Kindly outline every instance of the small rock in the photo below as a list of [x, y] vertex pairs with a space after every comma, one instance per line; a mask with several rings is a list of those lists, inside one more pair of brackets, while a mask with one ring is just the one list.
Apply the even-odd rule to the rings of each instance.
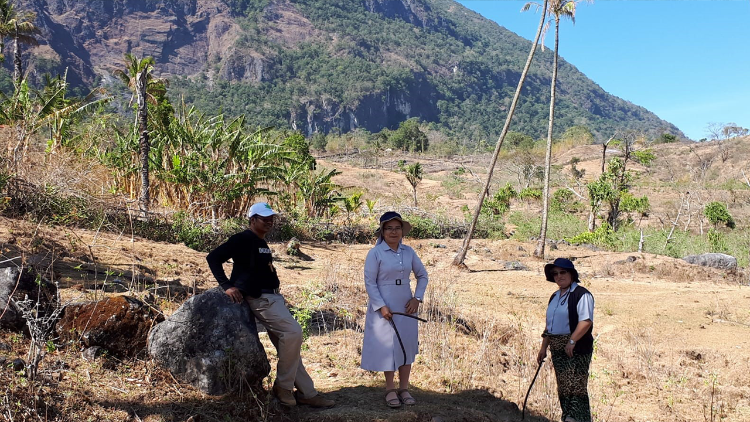
[[286, 252], [288, 255], [295, 256], [299, 255], [300, 251], [300, 247], [301, 245], [299, 240], [295, 237], [293, 237], [288, 243], [286, 247]]
[[558, 247], [556, 243], [551, 243], [547, 246], [549, 246], [549, 250], [558, 250]]
[[0, 366], [4, 365], [7, 360], [7, 358], [3, 356], [0, 356]]
[[629, 256], [626, 258], [626, 262], [630, 262], [631, 263], [636, 261], [637, 259], [637, 257], [633, 256]]
[[0, 351], [8, 351], [12, 350], [12, 348], [9, 344], [1, 342], [0, 343]]
[[504, 265], [505, 269], [508, 270], [522, 271], [528, 269], [525, 265], [518, 261], [506, 261]]
[[448, 247], [447, 246], [443, 244], [436, 244], [435, 243], [434, 248], [440, 248], [444, 249]]
[[20, 358], [17, 358], [12, 361], [12, 365], [13, 371], [18, 372], [24, 370], [26, 364], [24, 360]]
[[94, 361], [96, 358], [102, 354], [103, 350], [100, 346], [94, 346], [86, 348], [82, 353], [82, 356], [85, 360], [90, 361]]

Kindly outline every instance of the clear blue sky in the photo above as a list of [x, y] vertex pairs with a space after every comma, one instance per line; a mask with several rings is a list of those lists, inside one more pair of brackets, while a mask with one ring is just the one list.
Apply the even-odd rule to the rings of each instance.
[[[707, 124], [732, 122], [750, 129], [750, 0], [599, 0], [578, 5], [575, 26], [569, 20], [561, 24], [559, 54], [608, 92], [654, 112], [661, 118], [674, 124], [694, 141], [708, 136]], [[457, 0], [462, 4], [527, 39], [533, 39], [540, 15], [533, 11], [519, 12], [526, 1], [506, 0]], [[554, 26], [545, 41], [546, 46], [554, 45]]]

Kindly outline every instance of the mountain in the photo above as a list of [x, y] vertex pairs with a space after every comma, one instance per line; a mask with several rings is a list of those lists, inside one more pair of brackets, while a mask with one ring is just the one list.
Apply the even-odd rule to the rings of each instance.
[[[494, 141], [500, 132], [531, 43], [451, 0], [23, 0], [19, 8], [36, 12], [42, 43], [28, 53], [30, 75], [67, 69], [70, 82], [79, 86], [110, 82], [113, 69], [123, 67], [124, 52], [156, 58], [155, 75], [171, 79], [170, 94], [175, 102], [178, 97], [210, 113], [246, 114], [251, 124], [290, 127], [308, 135], [317, 132], [347, 132], [360, 127], [372, 132], [394, 127], [407, 118], [416, 117], [463, 139]], [[600, 138], [611, 136], [616, 130], [634, 130], [655, 137], [667, 132], [684, 138], [679, 129], [645, 109], [607, 93], [568, 62], [560, 61], [555, 129], [560, 133], [573, 125], [586, 125]], [[552, 51], [538, 51], [510, 129], [537, 137], [546, 135]]]

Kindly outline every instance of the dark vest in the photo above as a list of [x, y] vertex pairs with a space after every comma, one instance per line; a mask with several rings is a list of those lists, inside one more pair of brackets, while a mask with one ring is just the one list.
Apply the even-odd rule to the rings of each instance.
[[[575, 290], [571, 291], [568, 300], [569, 325], [571, 329], [571, 334], [574, 332], [578, 322], [577, 306], [580, 299], [583, 295], [590, 292], [579, 284]], [[593, 345], [594, 339], [592, 334], [593, 328], [593, 322], [592, 325], [582, 338], [577, 341], [573, 351], [577, 354], [588, 354], [593, 352]], [[552, 301], [556, 294], [553, 294], [550, 298], [548, 305]]]

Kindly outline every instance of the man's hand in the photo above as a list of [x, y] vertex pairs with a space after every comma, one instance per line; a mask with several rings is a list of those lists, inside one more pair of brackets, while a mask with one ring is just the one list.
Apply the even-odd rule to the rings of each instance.
[[419, 299], [414, 298], [412, 298], [406, 303], [405, 310], [407, 314], [413, 314], [417, 313], [420, 303]]
[[233, 303], [240, 303], [244, 300], [244, 296], [243, 295], [238, 288], [235, 287], [231, 287], [224, 292], [229, 296]]
[[379, 309], [383, 317], [388, 320], [391, 320], [392, 316], [393, 316], [390, 310], [387, 306], [384, 306]]

